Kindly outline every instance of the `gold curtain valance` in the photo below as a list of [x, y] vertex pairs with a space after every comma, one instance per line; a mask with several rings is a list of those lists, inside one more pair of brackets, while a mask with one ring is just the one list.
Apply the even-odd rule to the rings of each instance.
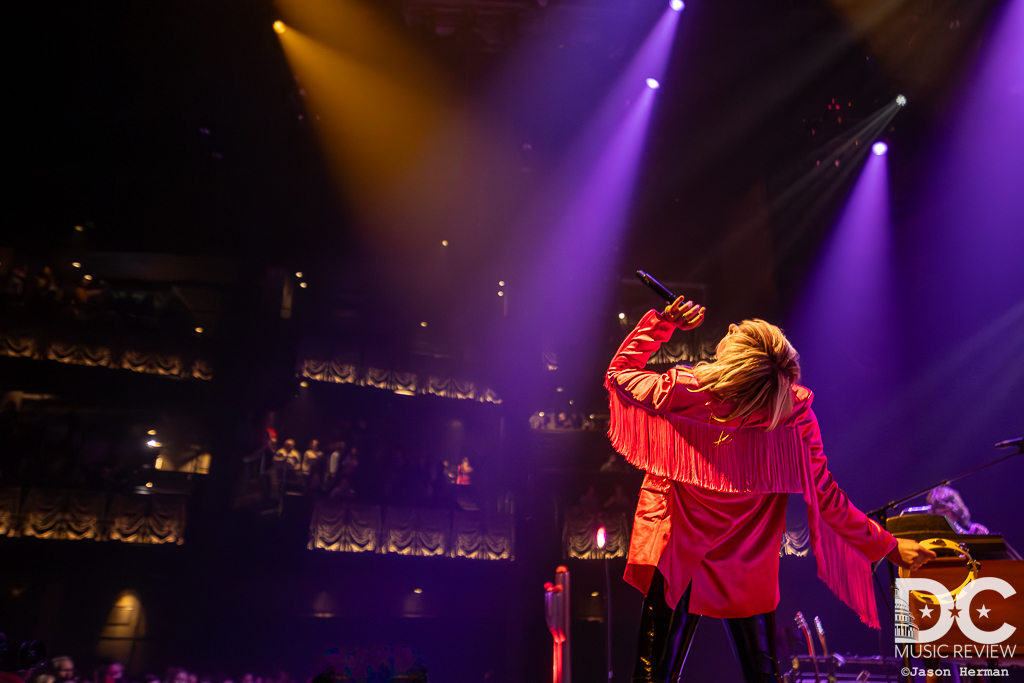
[[0, 335], [0, 356], [59, 362], [66, 364], [129, 370], [142, 373], [153, 374], [180, 379], [190, 379], [211, 380], [213, 372], [210, 362], [199, 358], [190, 359], [180, 355], [130, 350], [119, 351], [113, 348], [58, 342], [46, 342], [31, 338]]
[[[595, 559], [625, 557], [628, 551], [630, 531], [630, 516], [625, 513], [587, 513], [574, 508], [566, 512], [563, 530], [563, 550], [566, 558], [583, 559]], [[597, 531], [602, 525], [606, 530], [606, 543], [603, 550], [597, 546]]]
[[403, 395], [430, 395], [495, 404], [503, 403], [500, 397], [491, 388], [481, 388], [471, 381], [464, 381], [449, 377], [421, 376], [413, 372], [404, 372], [372, 367], [361, 369], [354, 365], [333, 360], [304, 359], [299, 365], [299, 374], [302, 378], [325, 382], [367, 386], [394, 392]]
[[431, 508], [386, 507], [372, 505], [317, 502], [311, 520], [308, 548], [344, 552], [369, 552], [431, 557], [458, 557], [487, 560], [509, 560], [514, 558], [513, 523], [511, 516], [467, 511], [453, 511]]
[[141, 495], [96, 492], [68, 489], [29, 489], [25, 491], [17, 487], [1, 487], [0, 492], [0, 535], [15, 537], [21, 536], [57, 540], [82, 540], [115, 541], [144, 544], [182, 544], [186, 520], [186, 498], [181, 496]]

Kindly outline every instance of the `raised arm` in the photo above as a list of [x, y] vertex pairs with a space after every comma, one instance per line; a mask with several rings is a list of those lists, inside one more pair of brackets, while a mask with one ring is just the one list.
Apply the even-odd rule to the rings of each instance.
[[703, 323], [704, 309], [680, 297], [661, 313], [652, 310], [647, 313], [623, 342], [610, 364], [607, 372], [610, 388], [615, 388], [633, 401], [652, 411], [664, 411], [682, 408], [682, 404], [688, 403], [686, 393], [673, 391], [681, 379], [679, 370], [673, 369], [661, 374], [645, 370], [648, 359], [662, 344], [670, 338], [675, 329], [692, 329]]

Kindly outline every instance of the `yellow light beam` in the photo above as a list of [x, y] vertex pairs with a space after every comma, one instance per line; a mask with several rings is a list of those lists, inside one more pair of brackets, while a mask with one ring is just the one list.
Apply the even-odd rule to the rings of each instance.
[[432, 133], [438, 128], [443, 116], [443, 106], [428, 93], [405, 85], [397, 79], [348, 55], [341, 54], [293, 27], [278, 36], [289, 63], [306, 93], [307, 109], [335, 167], [340, 172], [350, 196], [358, 202], [373, 201], [415, 163]]

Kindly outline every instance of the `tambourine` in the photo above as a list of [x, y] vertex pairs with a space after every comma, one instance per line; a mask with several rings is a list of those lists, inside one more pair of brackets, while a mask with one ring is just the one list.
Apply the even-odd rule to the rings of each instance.
[[[932, 538], [920, 542], [921, 545], [931, 550], [942, 549], [952, 550], [967, 558], [968, 575], [961, 584], [948, 592], [951, 598], [955, 600], [956, 596], [970, 583], [977, 578], [982, 563], [973, 559], [968, 550], [960, 544], [946, 538]], [[926, 604], [939, 605], [942, 601], [938, 598], [929, 594], [911, 590], [910, 594]], [[899, 578], [910, 578], [910, 569], [899, 568]]]

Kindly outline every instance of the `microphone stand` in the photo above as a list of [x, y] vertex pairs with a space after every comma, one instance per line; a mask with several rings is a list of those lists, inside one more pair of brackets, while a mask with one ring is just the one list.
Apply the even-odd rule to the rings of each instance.
[[[884, 529], [890, 510], [906, 502], [926, 493], [939, 486], [944, 486], [982, 470], [1024, 453], [1024, 441], [1018, 439], [1003, 443], [1008, 446], [1014, 446], [1018, 449], [1014, 452], [950, 478], [945, 479], [904, 497], [892, 501], [881, 507], [866, 513], [869, 518], [875, 519]], [[890, 581], [891, 599], [897, 594], [895, 585], [896, 577], [895, 567], [892, 562], [887, 562]], [[909, 646], [904, 655], [904, 670], [910, 670]], [[906, 678], [907, 683], [913, 683], [913, 677], [909, 675]], [[1005, 447], [1000, 444], [996, 447]]]
[[936, 487], [946, 485], [1016, 456], [1024, 453], [1024, 441], [1020, 441], [1015, 444], [1016, 451], [953, 477], [945, 479], [899, 499], [894, 500], [879, 508], [865, 514], [883, 522], [887, 516], [888, 510], [926, 493]]

